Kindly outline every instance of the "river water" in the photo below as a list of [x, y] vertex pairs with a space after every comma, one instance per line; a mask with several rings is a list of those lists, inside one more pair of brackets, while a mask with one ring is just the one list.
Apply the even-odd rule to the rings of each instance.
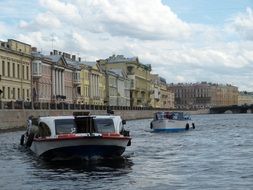
[[0, 133], [0, 190], [6, 190], [23, 189], [27, 190], [32, 189], [94, 189], [145, 189], [149, 190], [172, 189], [219, 189], [223, 190], [228, 189], [243, 189], [241, 190], [253, 189], [253, 114], [234, 114], [232, 115], [196, 115], [191, 117], [195, 120], [196, 129], [184, 132], [172, 133], [152, 133], [149, 128], [150, 119], [142, 120], [128, 121], [126, 128], [131, 131], [132, 138], [132, 145], [127, 148], [122, 158], [107, 160], [78, 161], [59, 163], [51, 163], [45, 162], [37, 158], [30, 152], [25, 150], [19, 146], [19, 141], [22, 131], [4, 133]]

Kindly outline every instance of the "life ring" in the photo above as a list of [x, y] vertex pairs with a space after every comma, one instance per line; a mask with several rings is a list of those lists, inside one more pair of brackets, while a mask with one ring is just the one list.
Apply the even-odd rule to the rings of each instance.
[[195, 129], [195, 125], [196, 124], [192, 123], [192, 128]]
[[189, 130], [189, 124], [187, 122], [185, 129], [188, 130]]

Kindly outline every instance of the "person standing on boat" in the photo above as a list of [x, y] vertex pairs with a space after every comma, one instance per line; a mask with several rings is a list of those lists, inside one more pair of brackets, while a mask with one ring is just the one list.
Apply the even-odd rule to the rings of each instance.
[[28, 117], [27, 124], [27, 132], [26, 130], [27, 135], [30, 134], [32, 126], [32, 122], [33, 116], [32, 115]]

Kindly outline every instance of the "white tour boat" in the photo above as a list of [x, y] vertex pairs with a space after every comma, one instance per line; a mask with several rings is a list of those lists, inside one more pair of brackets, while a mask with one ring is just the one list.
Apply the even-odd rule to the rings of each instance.
[[125, 150], [126, 146], [130, 146], [131, 142], [131, 139], [129, 135], [129, 131], [124, 130], [125, 121], [119, 116], [109, 115], [90, 115], [86, 112], [84, 115], [62, 116], [52, 116], [35, 118], [28, 120], [27, 131], [21, 137], [21, 144], [30, 149], [37, 155], [47, 160], [54, 160], [63, 159], [63, 160], [76, 158], [89, 159], [95, 157], [100, 157], [104, 158], [118, 156], [122, 155]]
[[189, 130], [190, 128], [195, 129], [195, 125], [190, 116], [181, 112], [156, 112], [154, 115], [154, 117], [150, 124], [150, 127], [153, 131], [158, 132], [166, 131], [169, 132], [176, 132], [185, 130]]

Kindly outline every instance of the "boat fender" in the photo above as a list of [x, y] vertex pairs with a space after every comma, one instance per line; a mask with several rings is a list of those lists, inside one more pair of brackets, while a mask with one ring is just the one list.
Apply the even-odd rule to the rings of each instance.
[[30, 134], [29, 134], [27, 138], [26, 147], [31, 147], [34, 137], [34, 134], [32, 133]]
[[20, 145], [22, 145], [23, 147], [24, 143], [24, 134], [22, 134], [20, 140]]
[[188, 130], [189, 130], [189, 124], [187, 122], [185, 129]]
[[153, 128], [153, 124], [151, 122], [150, 127], [152, 130]]
[[192, 123], [192, 128], [195, 129], [195, 125], [196, 124]]

